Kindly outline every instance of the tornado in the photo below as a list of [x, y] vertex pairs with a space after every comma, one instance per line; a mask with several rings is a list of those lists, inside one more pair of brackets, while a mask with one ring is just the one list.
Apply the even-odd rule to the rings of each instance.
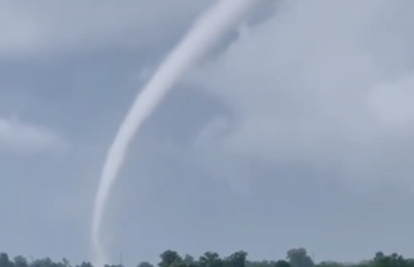
[[100, 241], [101, 229], [102, 221], [106, 203], [111, 190], [118, 177], [118, 173], [122, 165], [130, 144], [135, 134], [165, 96], [188, 70], [196, 64], [223, 35], [237, 25], [250, 9], [263, 0], [221, 0], [216, 3], [197, 19], [189, 31], [179, 44], [170, 52], [154, 74], [137, 96], [131, 108], [122, 123], [114, 140], [109, 148], [104, 166], [101, 175], [95, 200], [92, 221], [91, 237], [92, 241], [92, 247], [95, 267], [103, 267], [108, 261], [107, 255]]

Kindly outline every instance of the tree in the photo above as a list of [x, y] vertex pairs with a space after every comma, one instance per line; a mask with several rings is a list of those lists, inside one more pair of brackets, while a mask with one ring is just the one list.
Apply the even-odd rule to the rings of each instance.
[[284, 260], [280, 260], [276, 262], [275, 267], [291, 267], [291, 265], [289, 264], [290, 263]]
[[186, 254], [183, 260], [184, 263], [188, 265], [196, 264], [196, 262], [193, 256], [192, 256], [188, 254]]
[[77, 267], [93, 267], [91, 263], [89, 262], [82, 262], [81, 264], [76, 266]]
[[227, 258], [226, 261], [228, 267], [245, 267], [247, 255], [248, 255], [247, 252], [241, 251], [234, 253]]
[[28, 263], [25, 257], [21, 256], [16, 256], [14, 259], [14, 263], [15, 267], [28, 267]]
[[[342, 263], [331, 261], [324, 261], [315, 265], [304, 248], [287, 250], [287, 260], [269, 261], [270, 260], [252, 261], [247, 261], [247, 252], [239, 251], [234, 253], [227, 257], [221, 258], [218, 253], [210, 251], [203, 254], [197, 260], [188, 254], [182, 259], [178, 253], [169, 249], [160, 255], [161, 261], [157, 267], [414, 267], [414, 259], [408, 259], [397, 253], [386, 255], [382, 252], [377, 252], [371, 259], [356, 263]], [[29, 263], [23, 256], [16, 256], [12, 261], [7, 253], [0, 253], [0, 267], [69, 267], [73, 266], [78, 267], [93, 267], [91, 263], [87, 262], [83, 262], [77, 265], [71, 265], [69, 261], [64, 258], [60, 261], [56, 262], [48, 258], [39, 259], [33, 260]], [[154, 267], [151, 263], [143, 261], [136, 267]], [[104, 265], [107, 267], [123, 267], [119, 265]]]
[[261, 260], [263, 261], [250, 261], [246, 260], [245, 265], [247, 267], [275, 267], [276, 263], [275, 261]]
[[9, 257], [7, 253], [0, 253], [0, 267], [13, 267], [14, 265], [14, 263], [9, 260]]
[[307, 254], [307, 253], [306, 249], [302, 248], [297, 248], [299, 249], [290, 249], [287, 253], [287, 259], [288, 259], [291, 266], [294, 267], [313, 267], [315, 266], [313, 261], [312, 260]]
[[173, 263], [174, 264], [176, 265], [173, 267], [176, 267], [177, 264], [182, 262], [182, 260], [178, 253], [174, 251], [168, 250], [167, 250], [160, 255], [161, 259], [161, 262], [157, 265], [160, 267], [172, 267]]
[[200, 266], [205, 267], [221, 267], [222, 265], [222, 261], [218, 253], [212, 252], [206, 252], [204, 255], [199, 258], [199, 260]]
[[154, 267], [152, 264], [146, 261], [139, 263], [137, 267]]

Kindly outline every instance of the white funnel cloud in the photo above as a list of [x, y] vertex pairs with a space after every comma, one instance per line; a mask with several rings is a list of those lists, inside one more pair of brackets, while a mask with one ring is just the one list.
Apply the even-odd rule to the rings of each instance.
[[172, 87], [185, 73], [194, 64], [203, 57], [214, 44], [219, 40], [222, 35], [228, 31], [256, 4], [260, 3], [263, 0], [221, 0], [198, 19], [193, 27], [176, 48], [172, 51], [137, 97], [131, 109], [122, 123], [117, 135], [110, 148], [103, 169], [95, 201], [94, 211], [92, 225], [92, 242], [94, 253], [94, 263], [96, 267], [101, 267], [108, 261], [100, 242], [100, 230], [105, 206], [108, 196], [113, 185], [116, 180], [118, 172], [121, 167], [129, 145], [138, 129], [151, 114], [166, 94]]

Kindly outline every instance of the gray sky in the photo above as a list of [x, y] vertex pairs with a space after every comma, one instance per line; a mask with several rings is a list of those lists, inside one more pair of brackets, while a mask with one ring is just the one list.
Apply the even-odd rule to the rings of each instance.
[[[269, 5], [251, 15], [249, 22], [224, 40], [220, 48], [182, 80], [135, 139], [124, 169], [111, 197], [106, 216], [107, 245], [115, 264], [122, 250], [128, 267], [143, 260], [157, 261], [162, 250], [171, 249], [197, 256], [205, 251], [213, 250], [225, 255], [241, 249], [248, 251], [252, 259], [275, 259], [284, 257], [289, 248], [303, 246], [318, 259], [357, 260], [370, 257], [378, 250], [412, 256], [411, 241], [414, 237], [413, 189], [414, 161], [412, 155], [414, 126], [414, 72], [413, 1], [409, 0], [290, 0], [280, 2], [272, 13]], [[106, 151], [135, 95], [165, 55], [183, 35], [193, 20], [212, 0], [171, 0], [65, 1], [39, 0], [35, 2], [4, 1], [0, 3], [0, 119], [0, 172], [1, 182], [0, 207], [3, 212], [0, 228], [0, 249], [15, 255], [59, 258], [66, 257], [75, 262], [90, 260], [90, 223], [93, 200]]]

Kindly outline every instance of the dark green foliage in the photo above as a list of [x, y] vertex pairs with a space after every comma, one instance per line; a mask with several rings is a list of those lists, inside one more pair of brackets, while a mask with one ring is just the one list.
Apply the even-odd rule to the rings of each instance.
[[290, 263], [284, 260], [280, 260], [275, 263], [275, 267], [291, 267]]
[[297, 248], [299, 249], [292, 249], [287, 252], [287, 259], [288, 259], [291, 266], [292, 267], [314, 267], [315, 265], [311, 258], [310, 257], [307, 253], [306, 249], [302, 248]]
[[[302, 248], [288, 250], [285, 260], [269, 261], [265, 260], [261, 261], [251, 261], [247, 260], [248, 252], [240, 251], [236, 252], [227, 257], [222, 257], [217, 253], [209, 251], [204, 254], [197, 260], [192, 256], [187, 254], [182, 258], [176, 251], [168, 250], [162, 253], [160, 257], [159, 267], [414, 267], [414, 259], [407, 259], [396, 253], [390, 255], [386, 255], [381, 252], [377, 252], [373, 258], [359, 263], [342, 263], [331, 261], [324, 261], [317, 264], [313, 262], [312, 258], [308, 255], [306, 249]], [[5, 253], [0, 253], [0, 267], [93, 267], [91, 263], [87, 262], [83, 262], [78, 265], [71, 265], [69, 261], [65, 259], [59, 262], [55, 262], [48, 258], [33, 260], [30, 263], [24, 256], [18, 256], [12, 259]], [[137, 265], [137, 267], [155, 267], [151, 263], [144, 261]], [[103, 267], [124, 267], [120, 265], [106, 265]]]
[[140, 265], [139, 263], [137, 267], [155, 267], [150, 263], [145, 261], [143, 262], [141, 262]]

